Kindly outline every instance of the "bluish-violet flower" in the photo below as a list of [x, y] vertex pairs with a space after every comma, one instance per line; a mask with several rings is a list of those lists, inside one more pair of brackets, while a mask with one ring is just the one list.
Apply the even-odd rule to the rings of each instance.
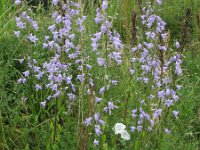
[[27, 38], [33, 43], [37, 43], [35, 42], [39, 39], [35, 36], [31, 34], [33, 33], [29, 34], [29, 36]]
[[55, 98], [59, 97], [61, 94], [61, 93], [62, 92], [58, 91], [52, 96]]
[[175, 94], [177, 93], [173, 90], [171, 90], [171, 95], [174, 101], [177, 102], [179, 100], [179, 96]]
[[85, 121], [86, 126], [92, 125], [92, 117], [88, 117], [90, 118], [86, 118]]
[[82, 18], [78, 18], [76, 22], [78, 26], [79, 24], [79, 30], [81, 33], [84, 29], [83, 24], [84, 20], [85, 22], [86, 16], [82, 16]]
[[149, 127], [148, 125], [147, 130], [149, 132], [153, 130], [150, 126]]
[[14, 35], [19, 38], [21, 33], [20, 31], [14, 31]]
[[95, 133], [98, 137], [99, 136], [102, 134], [100, 125], [95, 125]]
[[131, 76], [132, 75], [135, 73], [135, 70], [130, 68], [129, 68]]
[[95, 139], [94, 138], [93, 144], [95, 145], [99, 145], [99, 141], [98, 141]]
[[107, 31], [107, 30], [106, 26], [102, 25], [101, 28], [101, 33], [106, 33]]
[[117, 62], [118, 65], [122, 63], [121, 56], [121, 52], [113, 52], [108, 56], [113, 59]]
[[46, 106], [46, 101], [44, 101], [40, 103], [43, 108]]
[[95, 121], [99, 123], [100, 125], [104, 125], [106, 123], [104, 121], [100, 119], [100, 114], [99, 113], [95, 113], [94, 117]]
[[100, 91], [99, 89], [99, 94], [101, 94], [102, 95], [105, 91], [105, 87], [101, 87]]
[[98, 122], [100, 118], [100, 114], [99, 113], [95, 113], [94, 118], [96, 122]]
[[102, 98], [96, 97], [95, 98], [96, 103], [98, 103], [102, 101]]
[[157, 4], [160, 5], [162, 4], [162, 0], [156, 0]]
[[136, 127], [132, 126], [130, 128], [131, 132], [134, 132], [136, 129]]
[[140, 132], [141, 132], [143, 127], [139, 125], [138, 127], [137, 125], [137, 131]]
[[161, 98], [163, 101], [165, 97], [165, 92], [163, 91], [159, 91], [158, 94], [158, 98]]
[[26, 23], [21, 22], [23, 21], [18, 21], [17, 23], [16, 21], [16, 26], [20, 29], [25, 29], [26, 27]]
[[107, 0], [103, 0], [102, 6], [102, 10], [106, 10], [108, 7], [108, 1]]
[[52, 14], [52, 18], [56, 19], [56, 18], [59, 14], [59, 12], [58, 11], [54, 11]]
[[104, 106], [103, 111], [107, 113], [109, 109], [107, 108], [109, 107], [105, 107]]
[[169, 106], [173, 105], [173, 100], [167, 99], [169, 100], [165, 100], [165, 104], [167, 107], [171, 107]]
[[27, 82], [27, 79], [25, 78], [22, 78], [18, 79], [17, 83], [19, 84], [23, 84]]
[[120, 35], [118, 33], [114, 33], [114, 36], [112, 37], [112, 41], [115, 49], [118, 50], [123, 48], [123, 45], [120, 39]]
[[54, 6], [57, 6], [59, 1], [60, 0], [54, 0], [52, 1]]
[[43, 43], [43, 49], [48, 48], [48, 44], [47, 43]]
[[87, 66], [88, 70], [91, 70], [92, 68], [92, 66], [88, 64], [86, 64], [86, 68]]
[[47, 100], [51, 100], [52, 96], [48, 96], [47, 99]]
[[177, 118], [179, 113], [178, 111], [172, 111], [173, 114], [175, 118]]
[[176, 62], [175, 69], [175, 73], [178, 75], [182, 75], [182, 69], [180, 65], [182, 62], [181, 60], [177, 60]]
[[133, 109], [135, 110], [132, 110], [131, 116], [133, 117], [131, 118], [135, 118], [137, 115], [136, 116], [137, 109]]
[[48, 28], [51, 32], [55, 31], [56, 27], [56, 25], [54, 24], [48, 27]]
[[152, 49], [154, 47], [153, 43], [148, 43], [144, 42], [144, 44], [147, 48]]
[[156, 119], [161, 115], [162, 111], [162, 109], [156, 109], [153, 114], [153, 118]]
[[81, 82], [83, 83], [85, 79], [85, 74], [81, 74], [83, 75], [77, 75], [77, 79]]
[[170, 134], [171, 132], [169, 129], [165, 128], [164, 131], [166, 134]]
[[158, 49], [162, 51], [166, 51], [167, 50], [166, 46], [163, 46], [158, 44]]
[[24, 59], [19, 59], [19, 63], [22, 64], [24, 63]]
[[155, 96], [151, 94], [150, 94], [148, 98], [151, 100], [154, 98], [155, 98]]
[[30, 75], [30, 71], [28, 70], [24, 72], [23, 73], [25, 77], [28, 77]]
[[76, 88], [74, 84], [71, 84], [72, 91], [75, 92], [76, 90]]
[[102, 16], [100, 8], [97, 8], [96, 10], [96, 14], [95, 23], [98, 24], [102, 22], [104, 17]]
[[80, 4], [76, 3], [72, 1], [70, 1], [71, 5], [77, 7], [75, 8], [80, 8]]
[[78, 54], [77, 56], [77, 53], [71, 53], [73, 54], [68, 54], [68, 56], [70, 59], [74, 59], [77, 58]]
[[99, 119], [98, 122], [100, 125], [104, 125], [106, 123], [101, 119]]
[[22, 1], [20, 0], [15, 0], [15, 4], [18, 5], [22, 3]]
[[149, 78], [143, 78], [141, 79], [145, 82], [143, 83], [148, 83], [149, 82]]
[[166, 96], [169, 96], [171, 94], [171, 90], [167, 87], [166, 90], [165, 94], [166, 92]]
[[37, 32], [39, 28], [38, 26], [38, 23], [36, 21], [32, 21], [32, 26]]
[[35, 87], [36, 91], [41, 90], [42, 90], [42, 86], [38, 84], [36, 84]]
[[72, 82], [71, 83], [72, 76], [68, 76], [70, 77], [65, 77], [65, 80], [67, 84], [71, 84]]
[[54, 91], [58, 91], [58, 84], [54, 84], [51, 86], [51, 90]]
[[108, 109], [111, 110], [113, 110], [116, 106], [112, 103], [114, 102], [110, 102], [109, 100], [108, 105]]
[[27, 19], [28, 16], [26, 12], [25, 11], [21, 13], [21, 17], [24, 19]]
[[139, 49], [136, 47], [132, 48], [131, 49], [132, 53], [134, 53]]
[[15, 17], [15, 21], [18, 22], [22, 21], [21, 20], [21, 18], [19, 17]]
[[145, 65], [141, 65], [141, 69], [146, 73], [150, 72], [151, 70], [151, 66]]
[[62, 16], [60, 15], [58, 15], [55, 20], [56, 25], [57, 24], [60, 24], [62, 21]]
[[147, 38], [152, 39], [154, 39], [156, 35], [155, 34], [154, 32], [149, 31], [147, 32], [146, 33]]
[[154, 120], [151, 120], [149, 121], [151, 126], [152, 128], [155, 124]]
[[68, 96], [70, 101], [71, 101], [75, 100], [76, 96], [72, 93], [67, 93]]
[[169, 33], [162, 33], [161, 36], [164, 41], [166, 41], [168, 34]]
[[99, 66], [104, 66], [105, 64], [106, 63], [104, 58], [97, 58], [97, 62]]
[[179, 90], [183, 87], [181, 85], [176, 85], [177, 90]]
[[118, 81], [116, 80], [111, 80], [112, 85], [118, 85]]
[[33, 68], [33, 71], [39, 73], [40, 71], [40, 67], [36, 66], [31, 67]]
[[177, 40], [176, 44], [175, 44], [177, 49], [180, 48], [180, 45], [178, 41]]

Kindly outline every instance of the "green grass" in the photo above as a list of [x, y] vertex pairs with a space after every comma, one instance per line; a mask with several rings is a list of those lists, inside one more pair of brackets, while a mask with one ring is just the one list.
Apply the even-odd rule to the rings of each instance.
[[[0, 1], [0, 103], [0, 149], [41, 149], [50, 148], [50, 145], [46, 145], [52, 137], [53, 123], [54, 116], [49, 113], [54, 113], [52, 108], [49, 111], [40, 110], [40, 102], [36, 99], [41, 96], [40, 93], [34, 93], [31, 89], [34, 85], [30, 82], [24, 87], [16, 83], [22, 72], [26, 70], [27, 65], [22, 65], [18, 63], [17, 59], [22, 58], [28, 53], [34, 55], [36, 58], [45, 59], [46, 53], [41, 56], [40, 46], [33, 54], [29, 51], [30, 47], [22, 41], [21, 42], [13, 36], [13, 30], [15, 30], [14, 16], [19, 10], [13, 7], [11, 1], [5, 0]], [[200, 45], [199, 41], [200, 37], [200, 31], [195, 16], [196, 13], [200, 12], [200, 3], [196, 0], [169, 0], [165, 2], [160, 14], [167, 23], [167, 26], [171, 33], [171, 40], [179, 38], [185, 14], [185, 10], [188, 6], [193, 11], [191, 26], [192, 31], [184, 53], [184, 64], [183, 62], [184, 73], [183, 77], [178, 81], [184, 88], [180, 91], [180, 100], [176, 106], [176, 109], [180, 111], [180, 115], [177, 120], [172, 128], [174, 130], [170, 136], [165, 136], [160, 149], [167, 150], [179, 149], [182, 150], [197, 150], [200, 146], [200, 117], [198, 113], [200, 106], [200, 94], [199, 90], [200, 84], [200, 66], [199, 62], [200, 56]], [[137, 10], [138, 8], [134, 5], [135, 1], [131, 2], [127, 0], [119, 1], [119, 3], [114, 0], [110, 1], [111, 5], [109, 12], [110, 15], [115, 15], [116, 11], [118, 13], [117, 20], [115, 20], [114, 25], [119, 33], [121, 33], [125, 43], [130, 43], [131, 37], [130, 33], [131, 29], [131, 12], [133, 9]], [[64, 107], [61, 105], [60, 122], [64, 121], [64, 124], [60, 123], [58, 127], [58, 142], [53, 149], [75, 149], [77, 143], [76, 138], [76, 114], [68, 115], [64, 116]], [[128, 62], [125, 66], [117, 69], [111, 72], [112, 75], [123, 79], [119, 86], [115, 88], [109, 93], [108, 97], [112, 98], [116, 98], [120, 95], [121, 91], [125, 91], [129, 83], [127, 79], [128, 75], [123, 72], [128, 66]], [[86, 10], [89, 18], [86, 27], [89, 34], [94, 32], [96, 27], [90, 29], [90, 25], [92, 24], [95, 11], [93, 6], [87, 5]], [[44, 29], [51, 21], [46, 17], [44, 12], [39, 11], [37, 15], [40, 23], [42, 23], [45, 18], [45, 22], [40, 30], [40, 37], [43, 37]], [[21, 96], [23, 94], [30, 95], [30, 99], [28, 99], [26, 103]], [[116, 118], [105, 118], [108, 120], [110, 119], [112, 125], [112, 122], [120, 121]], [[121, 95], [121, 99], [126, 99], [128, 92]], [[96, 67], [94, 72], [96, 72], [100, 75], [103, 73]], [[76, 112], [78, 108], [74, 107], [74, 112]], [[88, 45], [86, 41], [86, 49]], [[101, 81], [97, 81], [97, 83], [101, 83]], [[52, 102], [52, 107], [55, 105]]]

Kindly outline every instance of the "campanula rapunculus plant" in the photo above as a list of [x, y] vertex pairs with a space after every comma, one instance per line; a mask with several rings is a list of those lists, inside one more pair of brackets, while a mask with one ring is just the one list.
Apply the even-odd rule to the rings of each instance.
[[[39, 107], [38, 114], [44, 114], [44, 119], [49, 119], [51, 133], [49, 147], [53, 147], [60, 139], [60, 134], [64, 136], [64, 132], [70, 132], [75, 141], [73, 146], [82, 149], [110, 147], [111, 148], [123, 147], [124, 143], [132, 149], [140, 149], [159, 148], [163, 136], [171, 134], [170, 126], [171, 120], [178, 119], [179, 112], [172, 107], [179, 99], [177, 92], [182, 87], [176, 84], [175, 80], [183, 74], [181, 67], [182, 61], [182, 55], [176, 51], [181, 47], [177, 40], [172, 46], [168, 43], [169, 35], [166, 31], [166, 23], [160, 16], [156, 15], [154, 10], [162, 4], [162, 0], [148, 0], [140, 4], [141, 6], [140, 16], [138, 18], [138, 36], [133, 45], [129, 45], [123, 44], [120, 35], [113, 27], [113, 17], [109, 15], [109, 0], [103, 0], [100, 8], [96, 8], [96, 16], [93, 20], [91, 27], [97, 30], [89, 36], [85, 25], [87, 22], [87, 16], [85, 16], [82, 7], [82, 3], [76, 3], [70, 0], [52, 0], [52, 13], [49, 23], [44, 35], [40, 35], [41, 29], [40, 25], [31, 9], [24, 10], [15, 18], [17, 30], [14, 31], [14, 35], [18, 38], [22, 38], [30, 46], [25, 59], [19, 59], [21, 63], [27, 63], [27, 67], [17, 82], [25, 87], [29, 83], [31, 86], [35, 103], [34, 107]], [[34, 54], [34, 50], [41, 49], [44, 58], [40, 60]], [[67, 122], [62, 127], [60, 122], [71, 119], [74, 122], [68, 126]], [[124, 80], [127, 84], [123, 90], [116, 90]], [[117, 73], [122, 69], [124, 74], [128, 74], [129, 78], [123, 80], [123, 75]], [[27, 5], [24, 1], [16, 0], [15, 5]], [[29, 99], [32, 97], [24, 92], [24, 96]], [[124, 58], [130, 50], [128, 61]], [[113, 91], [115, 92], [114, 96], [110, 96]]]

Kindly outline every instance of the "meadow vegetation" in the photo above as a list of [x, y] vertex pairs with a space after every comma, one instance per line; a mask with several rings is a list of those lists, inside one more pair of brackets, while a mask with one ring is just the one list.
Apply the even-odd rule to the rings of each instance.
[[89, 149], [138, 150], [151, 149], [172, 150], [177, 149], [184, 150], [197, 150], [200, 146], [200, 90], [200, 4], [199, 0], [162, 0], [149, 0], [145, 1], [135, 0], [108, 0], [87, 0], [67, 1], [65, 6], [63, 0], [54, 0], [49, 3], [49, 8], [45, 10], [42, 4], [33, 6], [26, 2], [7, 0], [1, 0], [0, 5], [0, 134], [0, 149], [37, 149], [80, 149], [84, 150]]

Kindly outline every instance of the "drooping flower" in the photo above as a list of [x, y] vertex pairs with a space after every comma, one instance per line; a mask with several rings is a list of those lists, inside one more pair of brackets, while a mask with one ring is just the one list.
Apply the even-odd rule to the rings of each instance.
[[173, 114], [175, 118], [177, 118], [179, 113], [178, 111], [172, 111]]
[[92, 125], [92, 124], [91, 120], [92, 122], [92, 117], [88, 117], [90, 118], [86, 118], [85, 121], [86, 126]]
[[46, 101], [42, 101], [44, 102], [41, 102], [41, 106], [44, 108], [46, 105]]
[[99, 66], [104, 66], [106, 61], [105, 60], [104, 58], [97, 58], [97, 62]]
[[131, 132], [134, 132], [136, 129], [136, 127], [132, 126], [130, 128]]
[[107, 0], [103, 0], [102, 6], [102, 10], [106, 10], [108, 7], [108, 1]]
[[39, 39], [35, 36], [31, 34], [33, 33], [29, 34], [29, 36], [27, 38], [33, 43], [37, 43], [35, 42]]
[[95, 125], [95, 133], [98, 137], [99, 136], [102, 134], [100, 125]]
[[17, 5], [21, 4], [22, 1], [20, 0], [15, 0], [15, 4]]
[[96, 97], [95, 98], [96, 103], [98, 103], [102, 101], [102, 98]]
[[58, 5], [59, 0], [53, 0], [53, 5], [56, 6]]
[[99, 145], [99, 141], [95, 139], [94, 138], [93, 144], [95, 145]]
[[20, 31], [14, 31], [14, 34], [17, 35], [15, 36], [19, 38], [21, 33]]
[[176, 47], [177, 49], [180, 48], [180, 45], [178, 41], [176, 43]]
[[169, 129], [165, 128], [164, 131], [166, 134], [170, 134], [171, 132]]

